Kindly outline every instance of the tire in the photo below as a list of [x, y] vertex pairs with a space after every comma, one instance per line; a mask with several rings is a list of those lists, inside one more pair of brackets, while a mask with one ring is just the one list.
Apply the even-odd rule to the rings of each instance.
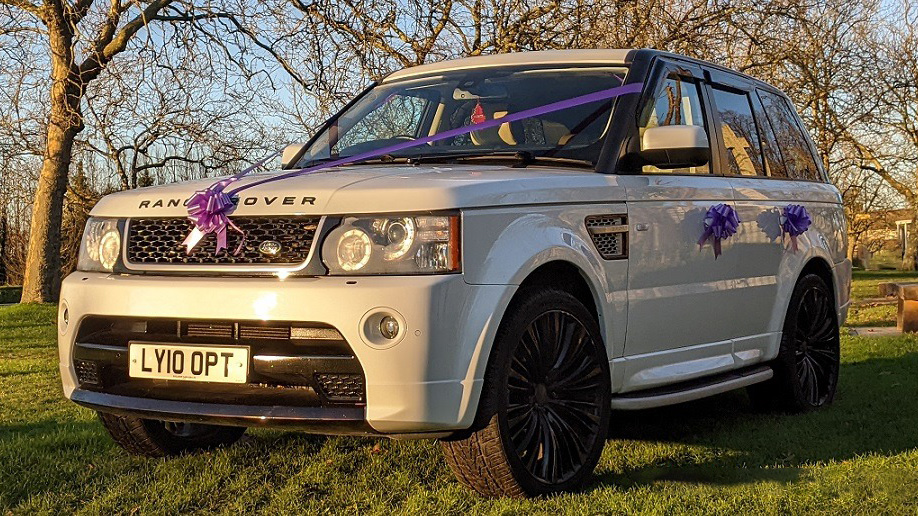
[[246, 429], [242, 427], [230, 427], [193, 423], [176, 423], [126, 416], [122, 416], [99, 412], [98, 415], [103, 425], [116, 443], [130, 454], [151, 457], [165, 457], [231, 445], [243, 435]]
[[461, 483], [485, 496], [527, 497], [576, 490], [590, 477], [600, 457], [608, 430], [611, 407], [611, 389], [608, 360], [597, 323], [591, 313], [570, 293], [551, 287], [520, 291], [518, 300], [508, 312], [498, 332], [487, 371], [476, 421], [470, 434], [441, 443], [447, 462]]
[[798, 280], [791, 297], [784, 325], [778, 356], [771, 364], [774, 372], [773, 378], [765, 382], [751, 386], [747, 390], [754, 405], [761, 410], [797, 413], [812, 411], [831, 403], [835, 396], [838, 382], [840, 361], [839, 328], [831, 290], [819, 276], [809, 273]]

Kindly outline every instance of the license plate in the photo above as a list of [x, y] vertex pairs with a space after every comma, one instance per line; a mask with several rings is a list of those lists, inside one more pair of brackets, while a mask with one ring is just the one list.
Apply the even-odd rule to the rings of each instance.
[[129, 344], [129, 377], [136, 378], [164, 379], [226, 383], [246, 383], [249, 363], [249, 348], [234, 346], [191, 346], [151, 343], [133, 343]]

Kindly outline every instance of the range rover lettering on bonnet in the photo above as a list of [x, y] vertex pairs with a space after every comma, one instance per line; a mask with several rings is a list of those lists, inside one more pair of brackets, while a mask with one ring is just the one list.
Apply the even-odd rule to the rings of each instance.
[[[310, 205], [314, 206], [316, 198], [309, 196], [251, 196], [243, 198], [235, 197], [231, 199], [234, 204], [247, 206], [262, 205], [268, 206], [277, 205]], [[187, 206], [190, 199], [171, 198], [169, 199], [146, 199], [139, 201], [138, 209], [147, 209], [169, 207]]]

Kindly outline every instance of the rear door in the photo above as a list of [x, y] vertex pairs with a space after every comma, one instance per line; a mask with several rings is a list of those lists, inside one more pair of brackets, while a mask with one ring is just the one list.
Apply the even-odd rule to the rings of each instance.
[[[793, 252], [790, 241], [781, 231], [782, 210], [789, 204], [802, 204], [812, 213], [818, 209], [819, 201], [832, 200], [831, 186], [822, 182], [822, 174], [784, 98], [776, 94], [757, 90], [752, 82], [736, 75], [712, 69], [709, 90], [713, 105], [715, 127], [721, 142], [721, 173], [728, 178], [733, 188], [737, 211], [742, 223], [734, 239], [733, 248], [737, 263], [736, 289], [741, 301], [735, 314], [736, 325], [744, 331], [735, 337], [734, 350], [738, 365], [748, 365], [773, 358], [777, 351], [787, 300], [805, 255], [804, 251]], [[803, 247], [809, 244], [805, 233], [801, 238]]]
[[[628, 281], [628, 320], [625, 349], [625, 372], [621, 391], [627, 391], [685, 380], [734, 368], [731, 339], [736, 335], [733, 320], [737, 305], [731, 291], [737, 257], [730, 240], [724, 241], [722, 254], [716, 261], [709, 243], [701, 250], [697, 243], [703, 231], [703, 220], [708, 209], [718, 203], [734, 203], [729, 179], [716, 175], [719, 157], [715, 154], [713, 163], [700, 167], [666, 170], [644, 165], [639, 175], [619, 175], [620, 184], [626, 187], [630, 234]], [[696, 125], [706, 128], [710, 142], [715, 140], [700, 68], [690, 64], [663, 62], [653, 72], [655, 86], [647, 95], [638, 120], [639, 136], [645, 128], [657, 125]]]

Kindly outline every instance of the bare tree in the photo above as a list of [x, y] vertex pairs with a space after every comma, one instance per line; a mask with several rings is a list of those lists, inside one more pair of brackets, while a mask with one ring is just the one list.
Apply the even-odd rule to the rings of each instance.
[[94, 2], [90, 0], [67, 2], [48, 0], [38, 5], [29, 0], [2, 0], [2, 5], [18, 9], [17, 15], [29, 14], [32, 21], [20, 24], [20, 28], [40, 35], [49, 53], [51, 83], [47, 95], [49, 111], [42, 165], [32, 211], [28, 265], [24, 276], [23, 302], [43, 302], [56, 300], [59, 288], [60, 262], [59, 248], [63, 206], [74, 141], [84, 127], [82, 103], [87, 87], [128, 44], [171, 1], [157, 0], [144, 4], [114, 0], [104, 12], [92, 9]]

